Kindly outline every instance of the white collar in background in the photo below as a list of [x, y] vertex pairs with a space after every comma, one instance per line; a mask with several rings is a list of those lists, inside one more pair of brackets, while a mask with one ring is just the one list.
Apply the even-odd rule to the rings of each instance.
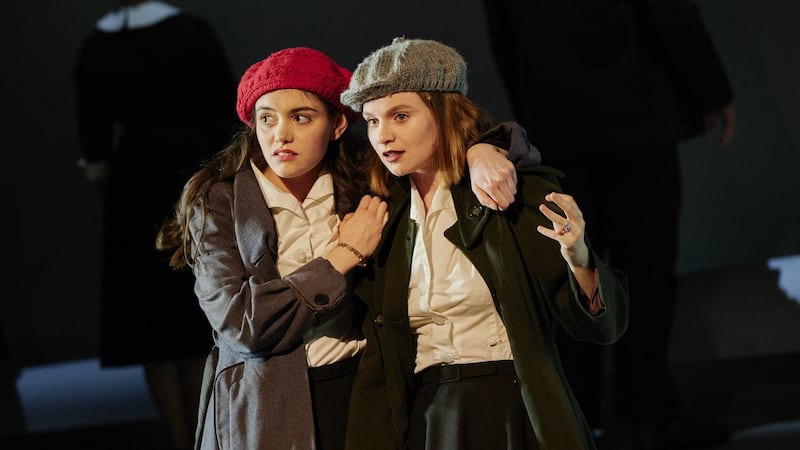
[[127, 17], [128, 29], [134, 29], [147, 27], [155, 24], [179, 13], [179, 9], [163, 2], [157, 1], [147, 1], [140, 4], [129, 7], [123, 7], [119, 9], [108, 13], [97, 22], [97, 28], [102, 31], [107, 32], [118, 32], [122, 30]]

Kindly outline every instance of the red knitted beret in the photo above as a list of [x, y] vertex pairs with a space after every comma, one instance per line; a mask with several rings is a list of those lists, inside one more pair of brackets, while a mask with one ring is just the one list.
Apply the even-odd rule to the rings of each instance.
[[331, 104], [346, 115], [350, 124], [357, 118], [357, 113], [340, 103], [340, 95], [348, 86], [352, 72], [336, 63], [324, 53], [310, 48], [298, 47], [284, 49], [276, 52], [249, 67], [242, 77], [238, 85], [237, 112], [240, 119], [251, 128], [255, 104], [258, 98], [271, 91], [282, 89], [298, 89], [314, 93]]

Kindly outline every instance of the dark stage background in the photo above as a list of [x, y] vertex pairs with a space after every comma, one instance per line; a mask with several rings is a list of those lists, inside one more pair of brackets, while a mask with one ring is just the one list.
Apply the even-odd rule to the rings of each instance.
[[[100, 197], [75, 164], [79, 156], [72, 69], [81, 38], [115, 2], [95, 0], [72, 1], [47, 0], [31, 2], [4, 1], [0, 7], [2, 101], [0, 105], [4, 143], [0, 152], [4, 248], [0, 259], [3, 290], [0, 321], [12, 362], [19, 368], [95, 357], [98, 343]], [[800, 3], [796, 0], [698, 0], [729, 74], [737, 97], [738, 125], [735, 142], [723, 153], [713, 150], [711, 135], [688, 142], [681, 148], [685, 179], [685, 196], [677, 273], [696, 282], [702, 274], [722, 274], [728, 287], [749, 278], [727, 275], [749, 267], [764, 267], [769, 259], [800, 254], [800, 62]], [[282, 47], [303, 45], [321, 49], [351, 69], [368, 53], [399, 35], [440, 40], [459, 49], [470, 65], [470, 96], [489, 110], [497, 120], [513, 119], [490, 55], [479, 1], [471, 0], [385, 2], [212, 0], [176, 1], [171, 3], [207, 17], [221, 36], [237, 76], [253, 62]], [[800, 337], [790, 334], [781, 351], [800, 350]], [[745, 334], [753, 337], [775, 326], [763, 320]], [[780, 315], [796, 324], [800, 313], [795, 303]], [[719, 346], [708, 349], [710, 356], [720, 356]], [[788, 277], [800, 278], [797, 264]], [[687, 352], [696, 347], [696, 342], [684, 342]], [[712, 287], [702, 298], [718, 296]], [[724, 322], [725, 307], [715, 319]], [[108, 92], [108, 102], [115, 102], [114, 92]], [[734, 288], [725, 295], [743, 292]], [[145, 171], [148, 161], [140, 161]]]

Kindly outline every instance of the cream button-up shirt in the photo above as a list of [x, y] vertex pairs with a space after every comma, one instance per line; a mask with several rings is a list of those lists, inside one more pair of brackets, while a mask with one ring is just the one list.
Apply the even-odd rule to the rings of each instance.
[[[262, 193], [275, 221], [278, 238], [278, 252], [277, 265], [279, 273], [284, 277], [315, 258], [324, 256], [337, 246], [340, 220], [336, 213], [332, 175], [324, 171], [319, 176], [302, 204], [291, 194], [280, 189], [273, 183], [251, 162], [251, 166], [255, 173]], [[365, 347], [365, 339], [356, 339], [357, 331], [352, 328], [353, 321], [350, 316], [352, 303], [348, 302], [337, 307], [334, 314], [326, 314], [320, 322], [305, 335], [305, 343], [309, 367], [316, 367], [347, 359], [359, 353]]]
[[457, 217], [449, 187], [439, 185], [435, 192], [426, 216], [422, 198], [412, 182], [410, 218], [418, 224], [418, 231], [415, 238], [411, 268], [408, 303], [410, 325], [417, 338], [416, 373], [430, 366], [442, 364], [458, 364], [497, 360], [513, 360], [505, 326], [497, 311], [487, 285], [480, 274], [464, 254], [444, 236], [444, 231], [456, 223]]

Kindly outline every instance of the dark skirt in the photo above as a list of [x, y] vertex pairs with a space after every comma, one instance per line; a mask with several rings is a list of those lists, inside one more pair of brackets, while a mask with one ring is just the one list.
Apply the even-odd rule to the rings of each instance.
[[317, 450], [344, 450], [350, 395], [360, 355], [349, 359], [324, 366], [311, 368], [309, 370], [314, 416], [316, 426]]
[[535, 450], [539, 448], [519, 390], [512, 360], [431, 367], [416, 376], [417, 386], [412, 408], [409, 433], [409, 450]]

